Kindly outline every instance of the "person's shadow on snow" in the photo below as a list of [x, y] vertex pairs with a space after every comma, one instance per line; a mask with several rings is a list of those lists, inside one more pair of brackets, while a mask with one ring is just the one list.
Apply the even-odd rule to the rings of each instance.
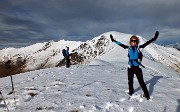
[[176, 112], [180, 112], [180, 99], [176, 100], [178, 101], [178, 106]]
[[[158, 81], [160, 79], [164, 77], [162, 76], [154, 76], [153, 78], [148, 81], [144, 82], [147, 84], [145, 85], [150, 84], [149, 87], [149, 94], [152, 95], [154, 88], [154, 87]], [[138, 88], [134, 90], [136, 92], [140, 90], [141, 88], [142, 87], [138, 87]]]

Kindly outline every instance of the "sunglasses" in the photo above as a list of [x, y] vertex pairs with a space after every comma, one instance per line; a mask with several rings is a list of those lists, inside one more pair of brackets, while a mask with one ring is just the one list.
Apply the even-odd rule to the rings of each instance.
[[130, 42], [136, 42], [137, 44], [137, 40], [130, 40]]

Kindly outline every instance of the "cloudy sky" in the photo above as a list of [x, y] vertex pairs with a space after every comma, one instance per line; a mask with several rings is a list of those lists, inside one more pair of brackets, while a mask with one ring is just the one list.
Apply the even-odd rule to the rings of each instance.
[[92, 38], [101, 34], [105, 32], [112, 31], [117, 31], [125, 33], [141, 35], [149, 39], [153, 36], [156, 30], [160, 31], [160, 35], [157, 42], [162, 43], [173, 43], [180, 42], [180, 0], [0, 0], [0, 48], [11, 46], [17, 47], [24, 46], [39, 42], [43, 42], [51, 40], [57, 41], [61, 39], [70, 40], [79, 40], [84, 41]]

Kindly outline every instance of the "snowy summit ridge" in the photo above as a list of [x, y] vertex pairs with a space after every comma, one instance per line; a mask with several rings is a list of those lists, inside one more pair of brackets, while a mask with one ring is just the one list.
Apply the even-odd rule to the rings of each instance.
[[[52, 67], [59, 66], [63, 66], [63, 62], [62, 49], [66, 48], [66, 46], [70, 46], [70, 53], [75, 53], [75, 57], [72, 57], [72, 61], [74, 61], [74, 64], [86, 64], [88, 63], [95, 58], [101, 58], [109, 56], [110, 57], [107, 58], [112, 60], [119, 61], [127, 60], [127, 51], [125, 51], [120, 47], [111, 42], [109, 36], [111, 33], [115, 38], [115, 39], [125, 44], [129, 44], [129, 38], [133, 35], [112, 31], [103, 34], [99, 36], [85, 42], [68, 41], [62, 40], [61, 40], [57, 42], [51, 41], [43, 43], [39, 43], [29, 46], [17, 49], [13, 48], [8, 48], [1, 50], [0, 51], [0, 59], [2, 63], [10, 59], [11, 59], [15, 64], [18, 59], [23, 59], [27, 62], [24, 62], [23, 70], [26, 71], [30, 71], [39, 69]], [[144, 56], [149, 59], [154, 60], [172, 68], [177, 71], [180, 71], [180, 52], [174, 48], [164, 47], [153, 43], [143, 50]], [[140, 44], [145, 43], [146, 39], [140, 36], [138, 36], [140, 39]], [[112, 52], [116, 52], [117, 53], [112, 53]]]

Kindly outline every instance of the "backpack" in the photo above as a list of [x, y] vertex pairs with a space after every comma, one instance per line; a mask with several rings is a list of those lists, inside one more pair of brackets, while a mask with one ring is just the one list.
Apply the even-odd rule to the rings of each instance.
[[63, 56], [66, 57], [66, 50], [64, 48], [62, 51]]
[[138, 60], [140, 60], [140, 62], [141, 62], [143, 58], [143, 54], [142, 53], [139, 49], [138, 47]]

